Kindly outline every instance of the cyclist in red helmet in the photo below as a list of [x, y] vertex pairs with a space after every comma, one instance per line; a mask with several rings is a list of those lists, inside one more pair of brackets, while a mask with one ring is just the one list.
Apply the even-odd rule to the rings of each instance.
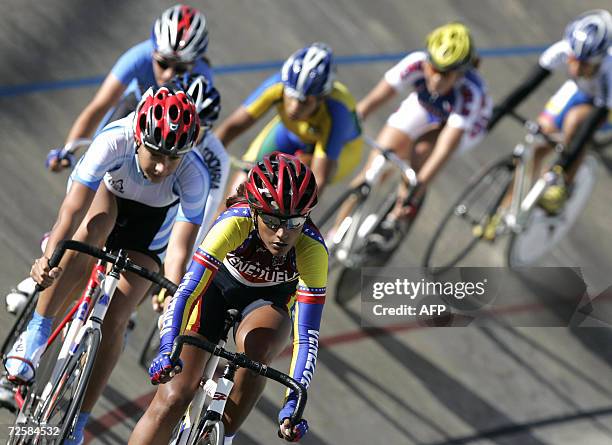
[[[264, 157], [249, 173], [247, 179], [227, 202], [227, 209], [218, 219], [194, 255], [192, 263], [164, 315], [159, 356], [154, 359], [149, 371], [152, 382], [160, 385], [154, 399], [132, 434], [129, 444], [167, 444], [173, 428], [190, 402], [199, 384], [209, 354], [203, 350], [186, 347], [178, 363], [171, 363], [169, 356], [174, 339], [183, 332], [217, 342], [221, 334], [225, 310], [232, 308], [242, 311], [243, 317], [235, 335], [237, 350], [256, 360], [268, 364], [282, 351], [291, 332], [291, 317], [294, 323], [294, 345], [291, 375], [306, 386], [310, 384], [315, 366], [320, 324], [325, 297], [327, 279], [328, 255], [322, 236], [308, 215], [317, 202], [317, 186], [313, 172], [295, 157], [287, 154], [273, 153]], [[265, 380], [245, 370], [238, 370], [223, 421], [226, 429], [225, 445], [231, 444], [234, 436], [263, 391]], [[294, 393], [289, 393], [277, 418], [286, 441], [297, 441], [309, 428], [305, 421], [290, 429], [288, 418], [296, 403]]]
[[[152, 270], [158, 270], [165, 255], [165, 276], [177, 283], [185, 272], [202, 218], [209, 191], [209, 173], [199, 157], [192, 149], [201, 128], [193, 100], [183, 91], [173, 92], [163, 86], [156, 91], [149, 89], [133, 114], [108, 126], [95, 140], [72, 172], [69, 189], [61, 207], [43, 256], [35, 261], [31, 269], [31, 278], [48, 289], [41, 293], [33, 318], [14, 346], [5, 363], [9, 377], [14, 381], [27, 382], [32, 380], [44, 346], [51, 332], [53, 318], [69, 304], [66, 297], [78, 290], [92, 263], [87, 256], [66, 255], [59, 267], [49, 269], [49, 258], [60, 239], [73, 239], [100, 247], [104, 245], [111, 250], [126, 249], [132, 260]], [[122, 350], [124, 333], [130, 316], [150, 286], [149, 282], [132, 274], [121, 276], [118, 291], [121, 297], [113, 299], [103, 325], [103, 339], [73, 436], [65, 444], [78, 444], [83, 442], [83, 430], [90, 412], [103, 389]]]

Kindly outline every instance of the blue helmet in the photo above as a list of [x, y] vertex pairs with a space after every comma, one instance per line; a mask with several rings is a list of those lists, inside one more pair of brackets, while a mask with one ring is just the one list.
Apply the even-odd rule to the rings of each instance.
[[334, 76], [334, 71], [333, 56], [331, 48], [327, 45], [323, 43], [315, 43], [297, 51], [287, 59], [282, 68], [282, 81], [285, 87], [285, 92], [291, 96], [296, 97], [302, 100], [307, 96], [321, 96], [331, 93]]
[[604, 56], [612, 43], [612, 16], [608, 11], [601, 9], [585, 12], [579, 16], [567, 26], [564, 38], [569, 44], [574, 56], [581, 61], [596, 61]]

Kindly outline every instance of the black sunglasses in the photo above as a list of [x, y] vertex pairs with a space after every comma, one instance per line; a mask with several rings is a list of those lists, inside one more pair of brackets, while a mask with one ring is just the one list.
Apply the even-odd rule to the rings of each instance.
[[304, 216], [298, 216], [286, 218], [281, 218], [275, 215], [266, 214], [262, 213], [258, 213], [258, 214], [266, 226], [272, 230], [277, 230], [281, 227], [284, 227], [290, 230], [296, 229], [302, 227], [305, 223], [308, 217]]
[[191, 70], [195, 63], [188, 63], [176, 62], [172, 61], [162, 58], [155, 58], [155, 61], [159, 67], [163, 70], [170, 68], [174, 68], [173, 69], [177, 74], [181, 74]]

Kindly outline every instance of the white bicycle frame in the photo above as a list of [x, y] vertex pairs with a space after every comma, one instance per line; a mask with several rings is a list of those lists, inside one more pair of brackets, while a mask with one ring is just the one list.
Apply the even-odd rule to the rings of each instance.
[[[508, 212], [504, 218], [504, 225], [506, 229], [519, 233], [525, 228], [531, 210], [536, 204], [548, 186], [554, 184], [558, 179], [558, 175], [550, 170], [531, 184], [531, 172], [527, 170], [529, 166], [534, 167], [532, 162], [534, 157], [535, 145], [541, 143], [546, 143], [545, 139], [538, 135], [536, 131], [538, 127], [536, 123], [527, 121], [525, 125], [528, 131], [525, 136], [524, 142], [517, 144], [513, 152], [513, 157], [517, 165], [515, 171], [512, 199]], [[563, 151], [563, 146], [560, 144], [555, 144], [555, 152], [559, 153]]]
[[[413, 168], [405, 161], [400, 158], [392, 151], [381, 146], [374, 140], [368, 136], [364, 136], [365, 142], [380, 153], [365, 172], [365, 179], [361, 186], [365, 188], [369, 191], [387, 169], [390, 166], [394, 167], [400, 171], [403, 182], [412, 188], [418, 186], [417, 175]], [[355, 237], [365, 239], [384, 216], [378, 214], [372, 213], [365, 218], [358, 227], [354, 227], [353, 222], [353, 216], [349, 214], [342, 220], [332, 238], [332, 243], [335, 247], [339, 246], [335, 252], [335, 254], [340, 261], [348, 261], [348, 256], [349, 248], [345, 246], [352, 246]]]
[[[173, 445], [186, 445], [192, 437], [190, 437], [193, 432], [192, 427], [197, 426], [199, 424], [207, 399], [211, 400], [207, 410], [217, 412], [221, 417], [229, 394], [232, 388], [234, 383], [224, 378], [220, 378], [218, 382], [214, 382], [213, 377], [214, 373], [217, 368], [220, 357], [212, 354], [207, 363], [197, 392], [188, 408], [188, 416], [185, 417], [181, 426], [181, 435], [178, 441], [172, 442]], [[221, 348], [225, 347], [226, 341], [220, 340], [218, 344]]]
[[[96, 291], [93, 296], [84, 298], [79, 307], [70, 325], [59, 354], [57, 362], [52, 371], [51, 377], [45, 386], [40, 398], [42, 400], [46, 400], [58, 381], [64, 366], [68, 359], [76, 353], [79, 345], [85, 333], [90, 329], [100, 331], [100, 338], [102, 338], [101, 327], [113, 296], [119, 283], [119, 275], [114, 274], [111, 270], [108, 274], [104, 274], [102, 278], [99, 274], [100, 286]], [[52, 406], [46, 407], [38, 407], [47, 409], [43, 417], [47, 417]], [[93, 302], [93, 308], [89, 312], [89, 307]]]

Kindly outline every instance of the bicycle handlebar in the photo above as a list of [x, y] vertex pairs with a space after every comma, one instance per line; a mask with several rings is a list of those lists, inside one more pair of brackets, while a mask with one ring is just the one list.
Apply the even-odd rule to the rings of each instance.
[[365, 142], [373, 148], [379, 151], [384, 157], [398, 168], [402, 175], [403, 181], [413, 188], [418, 185], [417, 175], [415, 171], [408, 163], [397, 156], [391, 149], [383, 147], [374, 140], [368, 136], [364, 135]]
[[183, 345], [188, 344], [207, 351], [214, 355], [221, 357], [240, 367], [248, 369], [258, 374], [275, 381], [291, 389], [297, 393], [297, 404], [289, 420], [292, 426], [297, 425], [301, 419], [307, 400], [307, 391], [305, 387], [290, 376], [261, 363], [250, 359], [244, 354], [230, 352], [219, 346], [207, 340], [185, 335], [180, 335], [174, 341], [173, 348], [169, 359], [174, 363], [177, 362], [182, 350]]
[[527, 130], [530, 134], [537, 135], [543, 138], [547, 142], [551, 145], [556, 147], [559, 146], [563, 147], [563, 144], [559, 143], [543, 132], [540, 125], [536, 122], [528, 119], [523, 116], [515, 111], [516, 110], [512, 110], [507, 113], [517, 121], [521, 123]]
[[[74, 240], [62, 240], [57, 245], [49, 261], [49, 266], [51, 269], [58, 266], [67, 249], [80, 252], [107, 262], [113, 263], [117, 260], [117, 256], [96, 247]], [[140, 276], [167, 289], [170, 293], [174, 294], [177, 290], [178, 286], [160, 274], [151, 271], [135, 263], [128, 259], [125, 264], [124, 270], [135, 273]], [[44, 288], [37, 284], [36, 291], [39, 292]]]

